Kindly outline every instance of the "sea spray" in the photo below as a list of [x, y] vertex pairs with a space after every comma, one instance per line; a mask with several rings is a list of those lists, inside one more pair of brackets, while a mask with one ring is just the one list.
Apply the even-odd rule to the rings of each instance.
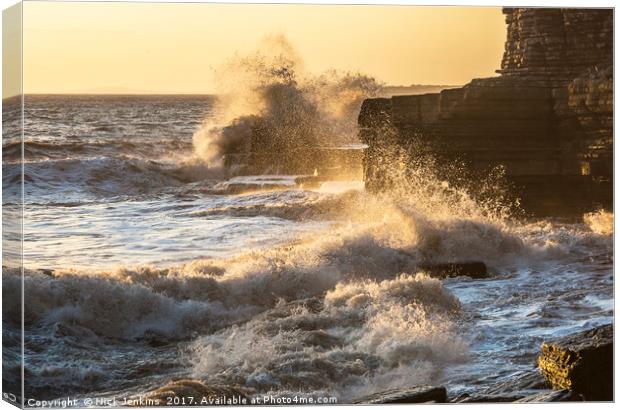
[[357, 114], [363, 99], [377, 95], [382, 86], [374, 79], [361, 74], [341, 73], [332, 70], [317, 76], [304, 71], [302, 61], [295, 53], [293, 48], [282, 35], [264, 39], [256, 52], [247, 56], [235, 56], [215, 72], [221, 89], [217, 91], [220, 97], [214, 111], [195, 134], [193, 138], [196, 155], [211, 167], [225, 167], [233, 172], [254, 173], [312, 173], [320, 160], [320, 148], [357, 141]]
[[[393, 386], [427, 382], [468, 389], [513, 375], [516, 370], [530, 371], [542, 339], [609, 320], [613, 314], [613, 238], [583, 223], [572, 224], [551, 220], [514, 220], [502, 199], [504, 185], [491, 178], [465, 183], [472, 175], [460, 172], [458, 163], [445, 170], [418, 149], [383, 157], [394, 168], [393, 185], [385, 192], [307, 190], [290, 187], [234, 196], [212, 191], [200, 168], [167, 162], [167, 151], [190, 156], [192, 132], [208, 112], [209, 100], [177, 97], [112, 98], [98, 101], [65, 96], [30, 99], [39, 114], [32, 136], [59, 135], [51, 145], [25, 144], [32, 154], [25, 185], [33, 202], [24, 207], [27, 224], [38, 232], [25, 230], [24, 249], [32, 266], [26, 266], [23, 285], [27, 297], [25, 331], [21, 332], [21, 269], [4, 269], [3, 374], [17, 389], [21, 388], [21, 348], [27, 353], [25, 397], [54, 399], [66, 395], [136, 395], [181, 378], [194, 377], [251, 385], [258, 392], [286, 395], [337, 394], [339, 402]], [[424, 263], [472, 260], [482, 260], [489, 268], [489, 279], [450, 278], [441, 282], [420, 271]], [[20, 178], [18, 169], [4, 173], [6, 179]], [[117, 132], [133, 138], [120, 142]], [[462, 378], [449, 372], [460, 367]]]
[[[555, 225], [511, 224], [464, 205], [459, 212], [452, 203], [441, 206], [441, 189], [412, 191], [410, 199], [357, 192], [328, 195], [328, 202], [336, 211], [326, 214], [335, 221], [332, 225], [282, 245], [241, 252], [232, 257], [199, 260], [171, 267], [126, 267], [93, 274], [74, 269], [55, 271], [53, 276], [26, 270], [25, 292], [34, 303], [25, 307], [28, 328], [37, 338], [53, 345], [59, 356], [105, 342], [109, 344], [129, 343], [146, 350], [150, 344], [168, 346], [183, 342], [183, 361], [166, 349], [168, 359], [182, 368], [181, 374], [210, 381], [245, 385], [263, 393], [336, 394], [342, 401], [386, 388], [438, 381], [444, 370], [469, 358], [466, 340], [458, 336], [462, 320], [459, 302], [440, 281], [417, 272], [422, 261], [481, 260], [505, 277], [516, 261], [520, 264], [587, 256], [590, 248], [598, 248], [605, 236]], [[41, 382], [38, 393], [52, 385], [79, 391], [97, 386], [113, 386], [115, 381], [99, 366], [79, 374], [48, 362], [44, 368], [32, 361], [31, 370]], [[6, 272], [4, 280], [7, 299], [5, 318], [20, 318], [18, 298], [21, 276], [18, 270]], [[143, 365], [162, 374], [161, 353], [157, 353], [158, 360]], [[265, 194], [274, 202], [286, 198], [285, 192]], [[463, 204], [472, 204], [470, 198], [451, 194], [442, 198], [460, 198]], [[425, 191], [434, 193], [429, 199], [422, 196]], [[507, 298], [505, 304], [515, 303], [516, 298]], [[320, 217], [320, 205], [312, 217]]]
[[[225, 326], [248, 317], [245, 312], [253, 313], [271, 308], [280, 299], [291, 301], [320, 295], [345, 280], [389, 280], [401, 273], [414, 274], [423, 264], [480, 260], [492, 267], [510, 260], [524, 252], [527, 247], [509, 222], [490, 210], [484, 210], [467, 192], [438, 179], [433, 173], [429, 162], [425, 162], [425, 168], [410, 172], [399, 181], [400, 190], [375, 195], [357, 191], [325, 195], [307, 203], [299, 202], [295, 206], [314, 218], [327, 217], [333, 219], [331, 226], [300, 236], [292, 242], [268, 248], [240, 252], [229, 258], [197, 260], [185, 265], [167, 268], [143, 267], [134, 268], [124, 267], [114, 271], [92, 274], [69, 270], [58, 270], [54, 279], [41, 274], [30, 274], [27, 288], [36, 293], [55, 283], [55, 298], [42, 298], [46, 307], [32, 306], [28, 312], [36, 321], [56, 314], [52, 319], [88, 323], [95, 317], [109, 317], [109, 321], [95, 322], [92, 330], [99, 334], [139, 337], [149, 330], [172, 335], [186, 334], [179, 326], [188, 326], [187, 332], [212, 332], [215, 321]], [[82, 290], [100, 288], [90, 299], [104, 301], [118, 298], [118, 305], [137, 303], [136, 308], [144, 313], [134, 317], [128, 316], [121, 320], [113, 317], [115, 310], [79, 311], [65, 307], [82, 303], [67, 296]], [[204, 311], [203, 320], [196, 322], [189, 317], [168, 325], [166, 320], [151, 323], [150, 311], [142, 311], [142, 305], [151, 298], [156, 301], [154, 309], [183, 317], [194, 309]], [[286, 206], [277, 208], [278, 194], [268, 194], [274, 215], [288, 213]], [[191, 307], [188, 301], [206, 303]], [[259, 213], [266, 208], [258, 207]]]
[[[300, 237], [292, 242], [271, 248], [245, 251], [229, 258], [197, 260], [188, 264], [169, 268], [141, 267], [125, 267], [107, 272], [86, 272], [78, 270], [57, 270], [53, 277], [34, 272], [27, 272], [26, 291], [40, 302], [27, 307], [26, 317], [33, 322], [63, 322], [85, 326], [98, 335], [130, 338], [141, 337], [150, 332], [179, 337], [197, 332], [209, 332], [246, 319], [253, 314], [271, 308], [280, 300], [292, 301], [321, 295], [344, 280], [390, 280], [402, 272], [415, 273], [421, 263], [431, 261], [459, 261], [472, 258], [492, 265], [522, 250], [523, 243], [507, 229], [493, 222], [457, 217], [434, 218], [413, 207], [415, 201], [407, 207], [384, 198], [359, 193], [353, 201], [346, 200], [339, 204], [342, 222]], [[8, 288], [19, 286], [19, 276], [6, 278]]]
[[373, 180], [380, 180], [380, 186], [366, 185], [371, 192], [388, 197], [395, 203], [413, 206], [421, 212], [434, 218], [443, 218], [462, 217], [493, 221], [504, 224], [511, 222], [521, 215], [519, 198], [512, 195], [512, 186], [506, 178], [506, 169], [502, 166], [498, 166], [474, 173], [460, 158], [438, 158], [432, 143], [421, 135], [415, 134], [410, 136], [406, 145], [402, 146], [390, 143], [400, 135], [390, 125], [375, 131], [374, 138], [382, 142], [366, 152], [367, 171], [375, 174]]
[[614, 216], [613, 212], [603, 210], [599, 210], [594, 212], [584, 214], [583, 219], [587, 226], [594, 232], [603, 235], [612, 235], [614, 228]]
[[281, 304], [243, 325], [200, 338], [194, 344], [192, 356], [195, 363], [194, 376], [215, 383], [229, 384], [240, 381], [247, 386], [265, 392], [301, 391], [306, 394], [323, 390], [344, 398], [381, 388], [402, 387], [408, 384], [422, 384], [432, 382], [443, 364], [464, 359], [468, 353], [466, 343], [452, 334], [452, 316], [458, 313], [459, 302], [444, 290], [440, 282], [422, 275], [404, 275], [390, 280], [380, 281], [361, 281], [339, 284], [325, 295], [324, 300], [313, 299]]

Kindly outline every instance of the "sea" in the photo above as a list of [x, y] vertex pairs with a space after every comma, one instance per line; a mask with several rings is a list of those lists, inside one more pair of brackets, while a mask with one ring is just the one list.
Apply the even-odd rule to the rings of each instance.
[[[361, 180], [324, 180], [306, 187], [296, 182], [297, 174], [229, 175], [208, 165], [195, 155], [195, 136], [214, 113], [215, 96], [167, 95], [26, 95], [24, 109], [24, 143], [19, 140], [20, 109], [5, 99], [3, 153], [4, 258], [3, 269], [3, 373], [5, 389], [19, 387], [21, 339], [21, 270], [19, 266], [19, 209], [23, 164], [24, 398], [42, 400], [69, 398], [83, 405], [88, 398], [122, 398], [144, 394], [173, 380], [188, 378], [219, 386], [239, 386], [256, 395], [335, 397], [340, 404], [380, 391], [426, 384], [446, 386], [450, 395], [473, 392], [534, 370], [542, 341], [613, 321], [613, 214], [600, 210], [572, 219], [526, 218], [492, 210], [422, 167], [415, 182], [404, 179], [397, 195], [367, 193]], [[481, 261], [489, 268], [489, 279], [436, 278], [424, 273], [423, 264]]]

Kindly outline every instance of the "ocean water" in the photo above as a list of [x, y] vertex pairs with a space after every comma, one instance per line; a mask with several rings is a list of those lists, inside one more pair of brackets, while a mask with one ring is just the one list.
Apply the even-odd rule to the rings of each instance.
[[[177, 378], [194, 378], [210, 384], [241, 386], [256, 394], [336, 396], [341, 403], [379, 390], [425, 384], [444, 384], [451, 394], [475, 391], [533, 368], [542, 340], [613, 321], [613, 215], [603, 211], [584, 216], [583, 220], [517, 219], [492, 211], [423, 169], [396, 194], [373, 195], [364, 191], [362, 181], [328, 181], [304, 190], [291, 175], [231, 176], [209, 166], [195, 153], [194, 136], [213, 114], [214, 98], [207, 96], [27, 96], [25, 102], [24, 184], [25, 328], [25, 398], [48, 399], [64, 397], [124, 397], [142, 393]], [[9, 387], [17, 384], [19, 368], [20, 273], [6, 256], [3, 270], [4, 384]], [[15, 205], [16, 182], [20, 182], [20, 143], [7, 134], [3, 142], [3, 178], [5, 221]], [[443, 281], [426, 276], [420, 264], [482, 260], [492, 273], [489, 279], [450, 278]], [[7, 127], [18, 121], [19, 110], [4, 110]], [[226, 185], [248, 186], [229, 194]]]

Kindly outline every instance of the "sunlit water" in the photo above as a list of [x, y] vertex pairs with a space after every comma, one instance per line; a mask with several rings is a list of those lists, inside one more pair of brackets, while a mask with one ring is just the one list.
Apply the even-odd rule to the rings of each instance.
[[[472, 391], [533, 368], [540, 344], [544, 339], [612, 321], [613, 293], [611, 215], [603, 214], [572, 223], [547, 220], [498, 222], [463, 214], [434, 216], [415, 207], [419, 197], [406, 206], [364, 193], [360, 181], [332, 181], [310, 190], [296, 187], [292, 176], [257, 176], [226, 180], [193, 160], [192, 135], [209, 111], [210, 97], [38, 97], [26, 98], [24, 247], [26, 274], [26, 396], [38, 398], [138, 394], [176, 377], [190, 377], [213, 383], [244, 386], [258, 393], [334, 394], [344, 401], [382, 389], [430, 383], [446, 385], [451, 394]], [[3, 366], [9, 382], [18, 364], [18, 333], [19, 274], [5, 268], [5, 348], [16, 354]], [[442, 282], [416, 273], [418, 262], [481, 260], [491, 269], [492, 279], [453, 278]], [[5, 139], [3, 177], [5, 203], [19, 176], [18, 145]], [[221, 189], [228, 184], [248, 184], [247, 192], [226, 195]]]

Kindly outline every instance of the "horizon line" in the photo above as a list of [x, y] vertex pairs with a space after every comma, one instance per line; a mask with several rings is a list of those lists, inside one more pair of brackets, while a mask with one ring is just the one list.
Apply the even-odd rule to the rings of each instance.
[[[178, 96], [182, 95], [191, 96], [215, 96], [220, 95], [212, 92], [208, 93], [200, 92], [195, 93], [189, 92], [152, 92], [148, 91], [140, 92], [76, 92], [70, 91], [72, 92], [34, 92], [14, 94], [10, 96], [2, 97], [2, 101], [20, 96], [91, 96], [145, 96], [149, 95], [156, 96]], [[462, 87], [464, 84], [411, 84], [407, 85], [386, 85], [382, 88], [399, 88], [428, 87], [444, 87], [448, 88], [457, 87]]]
[[156, 96], [161, 96], [165, 95], [170, 96], [177, 96], [181, 95], [194, 96], [216, 96], [219, 94], [211, 93], [190, 93], [176, 92], [172, 93], [158, 92], [143, 92], [139, 93], [129, 92], [106, 93], [94, 92], [56, 92], [44, 93], [37, 92], [33, 93], [21, 93], [1, 98], [4, 100], [22, 96], [149, 96], [147, 95]]

